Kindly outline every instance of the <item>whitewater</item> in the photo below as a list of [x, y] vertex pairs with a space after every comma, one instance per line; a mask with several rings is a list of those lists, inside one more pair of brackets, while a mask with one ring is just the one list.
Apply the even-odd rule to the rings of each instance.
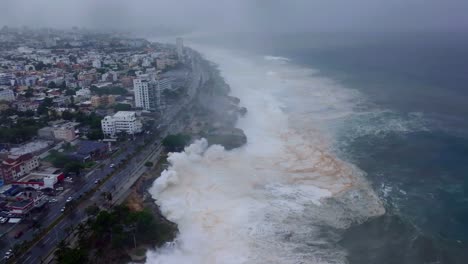
[[168, 159], [170, 165], [153, 184], [150, 192], [166, 217], [177, 224], [180, 232], [174, 242], [147, 254], [147, 263], [204, 263], [346, 263], [346, 251], [338, 245], [341, 231], [352, 225], [386, 213], [383, 205], [364, 177], [364, 173], [352, 164], [338, 158], [334, 150], [336, 141], [334, 124], [355, 114], [355, 108], [363, 98], [358, 92], [343, 87], [332, 80], [322, 77], [314, 70], [295, 65], [287, 58], [268, 56], [252, 56], [221, 49], [196, 47], [206, 58], [218, 64], [222, 75], [231, 87], [231, 94], [241, 99], [241, 106], [248, 108], [248, 114], [238, 120], [237, 127], [243, 129], [249, 141], [244, 147], [228, 151], [217, 145], [209, 147], [204, 139], [196, 141], [180, 153], [171, 153]]

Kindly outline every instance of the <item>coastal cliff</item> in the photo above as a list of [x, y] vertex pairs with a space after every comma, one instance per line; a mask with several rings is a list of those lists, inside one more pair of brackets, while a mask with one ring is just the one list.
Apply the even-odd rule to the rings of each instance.
[[202, 138], [206, 138], [210, 145], [215, 144], [222, 145], [225, 149], [229, 150], [240, 147], [247, 143], [247, 138], [242, 130], [235, 127], [238, 118], [246, 114], [248, 110], [244, 107], [240, 106], [240, 99], [229, 95], [230, 91], [230, 87], [222, 77], [216, 65], [205, 60], [202, 60], [203, 67], [209, 79], [203, 84], [199, 88], [196, 99], [191, 110], [190, 124], [187, 127], [187, 133], [192, 135], [193, 139]]

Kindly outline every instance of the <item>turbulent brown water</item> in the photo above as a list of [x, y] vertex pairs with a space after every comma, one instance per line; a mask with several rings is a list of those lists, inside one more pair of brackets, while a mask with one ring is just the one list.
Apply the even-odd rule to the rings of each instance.
[[292, 65], [287, 59], [269, 56], [254, 58], [224, 50], [200, 47], [200, 51], [209, 59], [219, 64], [221, 73], [232, 89], [232, 95], [241, 99], [241, 105], [247, 107], [249, 113], [238, 121], [237, 127], [243, 129], [248, 138], [248, 145], [228, 152], [219, 146], [208, 147], [205, 140], [196, 141], [183, 152], [171, 154], [169, 158], [171, 165], [155, 182], [151, 190], [164, 215], [177, 224], [180, 232], [175, 242], [148, 254], [147, 263], [346, 263], [346, 251], [336, 245], [340, 232], [352, 224], [361, 222], [371, 217], [384, 214], [385, 210], [381, 202], [364, 178], [363, 172], [356, 167], [338, 158], [333, 152], [334, 132], [327, 122], [350, 115], [362, 97], [356, 91], [344, 88], [330, 80], [319, 76], [313, 70]]

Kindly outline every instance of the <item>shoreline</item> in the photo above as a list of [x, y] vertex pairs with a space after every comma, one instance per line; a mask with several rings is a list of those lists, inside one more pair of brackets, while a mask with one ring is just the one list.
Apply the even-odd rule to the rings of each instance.
[[[240, 99], [229, 95], [231, 90], [229, 86], [221, 75], [219, 70], [215, 64], [203, 58], [197, 51], [190, 50], [198, 56], [203, 71], [209, 76], [207, 81], [199, 87], [196, 95], [186, 108], [187, 110], [183, 119], [187, 122], [181, 133], [186, 134], [191, 136], [192, 141], [205, 137], [210, 145], [218, 144], [229, 150], [242, 146], [247, 142], [247, 138], [242, 130], [235, 127], [238, 118], [243, 116], [248, 112], [245, 107], [240, 106]], [[167, 243], [173, 242], [176, 238], [179, 232], [176, 224], [170, 221], [161, 213], [160, 208], [157, 202], [152, 196], [149, 191], [154, 183], [168, 165], [166, 158], [168, 153], [164, 150], [156, 164], [149, 170], [143, 174], [130, 189], [130, 192], [122, 203], [131, 209], [136, 211], [149, 209], [157, 221], [162, 224], [171, 229], [171, 237], [163, 241], [141, 246], [137, 250], [142, 248], [146, 251], [151, 250], [156, 250]], [[132, 261], [140, 262], [146, 260], [146, 252], [143, 258], [140, 253], [138, 256], [130, 254]]]

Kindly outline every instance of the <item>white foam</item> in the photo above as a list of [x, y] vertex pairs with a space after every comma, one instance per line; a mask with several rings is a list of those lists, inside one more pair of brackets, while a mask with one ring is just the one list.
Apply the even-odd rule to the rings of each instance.
[[222, 50], [198, 48], [211, 60], [219, 64], [222, 74], [231, 86], [233, 95], [239, 97], [243, 105], [249, 109], [248, 114], [238, 122], [238, 127], [244, 130], [248, 139], [247, 146], [227, 152], [220, 146], [207, 147], [205, 139], [195, 142], [182, 153], [171, 154], [169, 158], [170, 166], [154, 183], [151, 193], [161, 207], [162, 213], [178, 225], [180, 232], [176, 242], [148, 254], [147, 263], [341, 263], [345, 261], [345, 253], [335, 243], [332, 238], [321, 235], [322, 227], [345, 228], [354, 222], [361, 221], [384, 212], [380, 201], [364, 180], [360, 171], [353, 166], [336, 158], [330, 150], [333, 139], [326, 132], [321, 124], [338, 116], [345, 116], [352, 112], [353, 102], [357, 100], [355, 92], [343, 89], [329, 80], [315, 76], [313, 71], [286, 64], [280, 64], [245, 58]]

